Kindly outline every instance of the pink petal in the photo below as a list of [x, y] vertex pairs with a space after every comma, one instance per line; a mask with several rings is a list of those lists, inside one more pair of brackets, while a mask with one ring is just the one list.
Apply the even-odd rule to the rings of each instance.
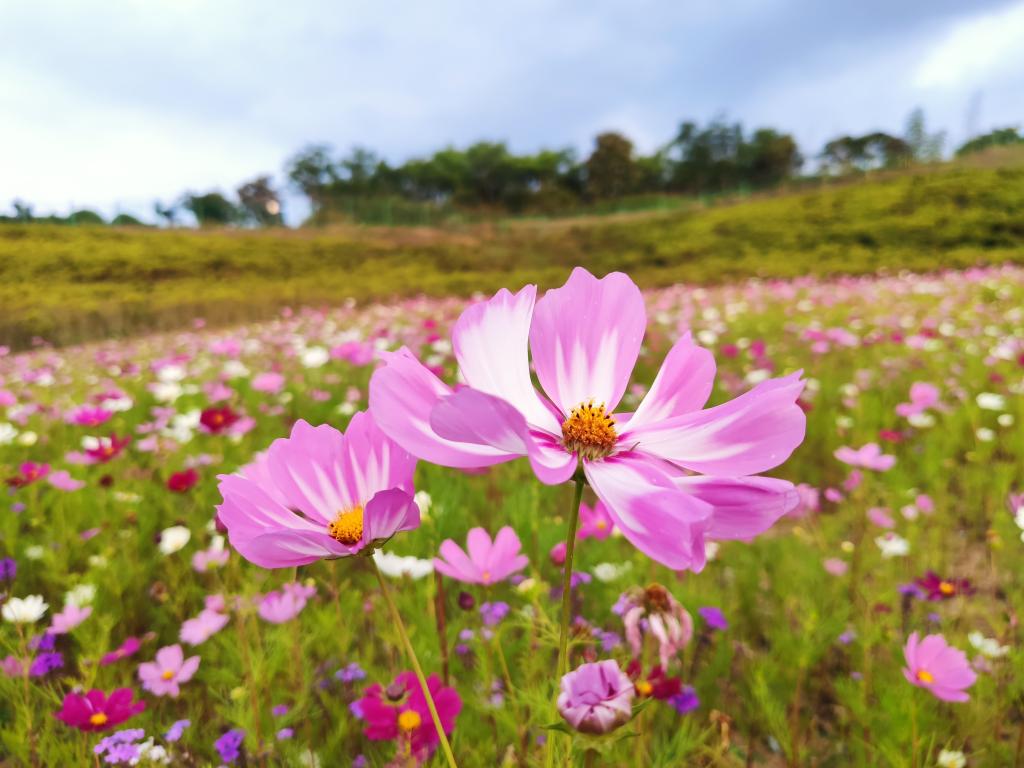
[[530, 424], [550, 432], [558, 432], [559, 422], [534, 388], [530, 375], [528, 343], [537, 287], [529, 284], [514, 295], [503, 288], [492, 299], [472, 305], [464, 311], [453, 328], [452, 337], [454, 351], [466, 383], [473, 388], [502, 399], [513, 405]]
[[267, 568], [292, 567], [311, 563], [319, 559], [351, 555], [358, 551], [361, 547], [348, 547], [338, 542], [325, 533], [316, 533], [307, 531], [283, 530], [266, 533], [244, 540], [233, 540], [229, 531], [229, 540], [242, 556], [257, 565]]
[[182, 665], [183, 657], [182, 647], [176, 644], [164, 647], [158, 650], [156, 656], [156, 662], [160, 669], [165, 671], [170, 670], [177, 672]]
[[714, 357], [709, 351], [694, 344], [690, 334], [686, 333], [670, 350], [650, 389], [628, 423], [630, 430], [704, 408], [712, 390], [716, 369]]
[[411, 492], [413, 488], [413, 474], [417, 460], [385, 435], [367, 413], [359, 412], [352, 417], [344, 434], [344, 450], [341, 457], [335, 458], [334, 463], [342, 465], [345, 483], [350, 489], [358, 503], [366, 504], [377, 492], [398, 488]]
[[175, 678], [176, 683], [181, 683], [188, 682], [194, 675], [198, 669], [200, 664], [200, 656], [192, 656], [183, 662], [178, 673]]
[[469, 532], [467, 538], [467, 550], [469, 557], [473, 564], [480, 572], [484, 572], [488, 570], [492, 545], [492, 541], [490, 536], [485, 529], [478, 527], [474, 527]]
[[694, 495], [712, 508], [712, 516], [707, 534], [708, 538], [720, 540], [750, 539], [762, 533], [799, 504], [799, 495], [791, 482], [764, 477], [725, 478], [688, 476], [674, 479], [676, 486], [685, 492]]
[[646, 325], [646, 312], [641, 292], [628, 276], [616, 271], [599, 280], [583, 268], [576, 267], [563, 287], [550, 290], [536, 304], [530, 335], [530, 346], [537, 375], [544, 390], [565, 415], [582, 403], [590, 401], [604, 405], [610, 413], [621, 399], [638, 356]]
[[663, 458], [695, 472], [729, 477], [753, 474], [770, 469], [784, 462], [804, 438], [806, 419], [804, 413], [795, 403], [804, 386], [799, 372], [786, 377], [767, 380], [748, 392], [722, 405], [673, 418], [634, 430], [629, 426], [620, 438], [620, 444], [636, 446], [636, 450]]
[[398, 488], [377, 492], [366, 505], [364, 511], [364, 530], [363, 541], [367, 543], [377, 540], [388, 540], [397, 532], [415, 529], [420, 523], [420, 511], [412, 496]]
[[446, 539], [439, 548], [439, 553], [443, 559], [434, 558], [434, 564], [436, 569], [445, 575], [456, 580], [477, 582], [480, 576], [479, 572], [463, 549], [451, 539]]
[[676, 489], [668, 475], [653, 461], [634, 453], [622, 453], [601, 461], [583, 463], [588, 481], [606, 506], [615, 523], [631, 543], [651, 558], [675, 570], [689, 569], [700, 570], [705, 562], [703, 535], [710, 523], [711, 507], [693, 496]]
[[381, 430], [393, 440], [418, 458], [444, 466], [464, 468], [483, 467], [510, 460], [516, 456], [479, 443], [463, 443], [445, 439], [436, 433], [430, 423], [431, 412], [441, 398], [451, 394], [452, 390], [418, 362], [408, 349], [404, 348], [397, 353], [381, 353], [385, 364], [372, 375], [369, 388], [370, 411]]
[[293, 428], [291, 437], [274, 441], [267, 452], [268, 470], [273, 481], [289, 500], [289, 506], [300, 509], [306, 516], [327, 526], [339, 512], [353, 508], [362, 501], [357, 495], [350, 478], [346, 478], [342, 462], [347, 453], [346, 441], [341, 432], [328, 425], [313, 427], [300, 419]]

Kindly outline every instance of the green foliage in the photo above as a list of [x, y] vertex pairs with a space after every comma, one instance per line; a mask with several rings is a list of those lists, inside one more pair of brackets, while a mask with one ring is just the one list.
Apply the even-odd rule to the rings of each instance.
[[972, 138], [957, 149], [956, 153], [958, 157], [983, 151], [993, 147], [1012, 146], [1024, 144], [1024, 138], [1016, 127], [1006, 127], [1008, 128], [997, 129], [985, 134]]

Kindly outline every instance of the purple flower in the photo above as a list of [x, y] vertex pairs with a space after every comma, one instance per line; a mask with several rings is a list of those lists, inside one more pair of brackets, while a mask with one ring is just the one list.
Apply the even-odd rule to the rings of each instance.
[[279, 741], [291, 739], [294, 734], [293, 728], [287, 727], [279, 730], [276, 735], [276, 739]]
[[698, 613], [705, 621], [710, 628], [722, 631], [728, 629], [728, 622], [719, 608], [711, 606], [698, 608]]
[[510, 609], [509, 604], [499, 601], [492, 603], [491, 602], [483, 603], [480, 607], [480, 612], [484, 625], [490, 627], [495, 626], [501, 622], [507, 615]]
[[0, 582], [14, 580], [17, 572], [17, 563], [13, 558], [0, 558]]
[[39, 654], [33, 661], [30, 667], [29, 674], [33, 677], [42, 677], [54, 670], [61, 669], [64, 665], [63, 655], [59, 652], [48, 652]]
[[360, 754], [353, 759], [351, 764], [351, 768], [366, 768], [368, 763], [364, 755]]
[[239, 756], [241, 747], [245, 736], [245, 731], [241, 729], [232, 729], [223, 734], [213, 745], [219, 754], [222, 761], [227, 764], [233, 764]]
[[838, 638], [839, 642], [844, 645], [848, 645], [852, 643], [856, 638], [856, 634], [853, 630], [849, 629], [840, 634]]
[[609, 631], [598, 631], [597, 636], [600, 641], [602, 650], [606, 652], [610, 652], [621, 645], [622, 639], [617, 633]]
[[192, 723], [187, 719], [182, 719], [174, 722], [167, 732], [164, 737], [166, 741], [173, 743], [179, 741], [185, 729], [189, 727]]
[[139, 758], [139, 746], [135, 743], [145, 737], [145, 731], [141, 729], [124, 729], [104, 738], [92, 749], [96, 755], [104, 755], [104, 762], [110, 764], [136, 764]]
[[632, 717], [632, 703], [635, 691], [633, 683], [613, 659], [599, 662], [584, 664], [562, 677], [557, 705], [560, 714], [571, 726], [582, 733], [601, 734], [607, 733], [626, 723]]
[[366, 673], [357, 662], [352, 662], [336, 672], [334, 676], [339, 681], [347, 684], [359, 681], [366, 678]]
[[273, 716], [278, 717], [285, 716], [288, 712], [290, 708], [286, 705], [275, 705], [272, 709]]
[[669, 698], [669, 704], [675, 708], [681, 714], [686, 714], [696, 709], [700, 706], [700, 701], [694, 688], [690, 686], [684, 686], [680, 693], [674, 695]]

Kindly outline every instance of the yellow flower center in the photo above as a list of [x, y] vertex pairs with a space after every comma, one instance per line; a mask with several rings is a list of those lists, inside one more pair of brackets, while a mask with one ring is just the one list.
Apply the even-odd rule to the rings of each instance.
[[97, 726], [101, 726], [107, 723], [108, 717], [104, 712], [98, 712], [90, 716], [89, 721], [92, 725]]
[[916, 674], [917, 679], [922, 682], [926, 684], [930, 684], [934, 682], [934, 677], [931, 673], [924, 669], [920, 669]]
[[420, 715], [416, 712], [412, 710], [405, 710], [399, 714], [398, 719], [399, 728], [403, 731], [408, 732], [414, 730], [420, 726], [422, 721]]
[[603, 520], [599, 520], [596, 525], [596, 526], [599, 530], [603, 530], [607, 527], [607, 523]]
[[482, 580], [484, 584], [489, 584], [491, 580], [491, 575], [489, 571], [484, 571], [482, 574]]
[[635, 686], [637, 692], [641, 697], [645, 697], [651, 695], [653, 688], [652, 684], [648, 681], [642, 680], [636, 683]]
[[170, 670], [165, 670], [161, 676], [163, 680], [171, 680], [174, 676], [174, 672]]
[[955, 590], [955, 586], [951, 583], [947, 581], [942, 581], [939, 585], [939, 590], [942, 594], [946, 595], [950, 595], [954, 594]]
[[328, 527], [328, 532], [331, 537], [343, 544], [353, 546], [361, 541], [363, 533], [363, 509], [360, 505], [350, 510], [340, 512], [336, 518]]
[[577, 454], [581, 459], [593, 460], [607, 457], [613, 452], [618, 438], [613, 417], [606, 413], [605, 405], [588, 402], [580, 405], [572, 410], [569, 417], [562, 424], [563, 446], [568, 452]]

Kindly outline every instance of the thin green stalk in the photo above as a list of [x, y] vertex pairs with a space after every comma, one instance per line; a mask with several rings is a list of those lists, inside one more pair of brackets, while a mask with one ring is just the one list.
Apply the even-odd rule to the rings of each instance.
[[381, 590], [401, 639], [407, 655], [419, 682], [430, 712], [432, 720], [438, 734], [441, 746], [450, 768], [457, 768], [457, 765], [423, 672], [409, 638], [388, 586], [379, 568], [371, 558], [373, 565]]
[[[580, 505], [585, 481], [584, 477], [578, 475], [575, 479], [575, 485], [573, 501], [569, 516], [569, 525], [567, 533], [565, 561], [563, 566], [564, 570], [559, 649], [556, 671], [556, 682], [564, 676], [567, 670], [568, 658], [567, 648], [568, 644], [568, 633], [571, 609], [571, 584], [573, 560]], [[545, 764], [549, 768], [553, 765], [553, 733], [547, 738]]]

